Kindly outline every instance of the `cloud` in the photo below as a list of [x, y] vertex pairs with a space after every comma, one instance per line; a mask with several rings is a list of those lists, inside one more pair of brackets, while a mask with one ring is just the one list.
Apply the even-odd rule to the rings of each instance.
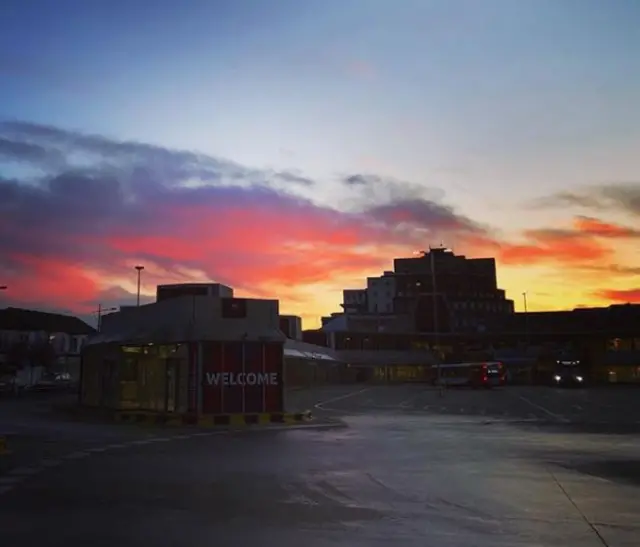
[[624, 240], [640, 238], [640, 231], [626, 226], [602, 221], [593, 217], [575, 216], [571, 226], [566, 228], [529, 230], [524, 232], [522, 241], [518, 242], [499, 241], [473, 236], [476, 248], [485, 248], [496, 254], [502, 263], [511, 265], [528, 264], [558, 264], [591, 269], [595, 267], [617, 268], [617, 273], [632, 273], [636, 269], [613, 264], [615, 248], [611, 240]]
[[640, 288], [633, 289], [624, 289], [620, 290], [612, 289], [604, 289], [596, 292], [594, 296], [598, 298], [617, 303], [636, 303], [640, 304]]
[[536, 200], [533, 205], [540, 208], [573, 206], [596, 210], [615, 210], [622, 211], [640, 217], [640, 182], [627, 182], [625, 183], [616, 183], [587, 186], [573, 191], [564, 191]]
[[395, 253], [423, 246], [430, 234], [446, 232], [489, 237], [485, 229], [442, 203], [423, 197], [415, 186], [378, 178], [382, 190], [367, 194], [352, 207], [339, 209], [319, 205], [295, 193], [299, 189], [316, 183], [294, 170], [276, 173], [247, 167], [219, 158], [188, 151], [173, 150], [136, 142], [123, 142], [54, 127], [18, 122], [0, 124], [4, 157], [39, 165], [44, 174], [36, 180], [0, 179], [0, 283], [10, 286], [5, 298], [35, 306], [39, 303], [89, 313], [100, 301], [131, 300], [135, 263], [145, 264], [144, 283], [215, 280], [245, 291], [276, 296], [298, 286], [312, 286], [340, 278], [374, 274], [385, 268]]

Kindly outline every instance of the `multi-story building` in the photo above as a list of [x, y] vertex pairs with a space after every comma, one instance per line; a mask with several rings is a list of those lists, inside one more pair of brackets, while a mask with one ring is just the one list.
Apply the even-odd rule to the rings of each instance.
[[396, 296], [396, 275], [390, 271], [385, 271], [382, 277], [367, 277], [367, 284], [368, 312], [374, 314], [392, 314], [394, 311], [394, 300]]
[[504, 290], [498, 288], [495, 259], [490, 258], [469, 259], [464, 256], [459, 256], [444, 248], [434, 248], [414, 258], [400, 258], [394, 260], [394, 275], [396, 286], [396, 295], [394, 301], [394, 312], [402, 314], [411, 314], [415, 319], [415, 329], [420, 332], [463, 332], [483, 329], [501, 317], [513, 314], [514, 309], [513, 301], [506, 298]]
[[281, 332], [289, 339], [294, 340], [302, 340], [302, 324], [301, 317], [292, 315], [284, 315], [280, 314], [279, 319], [279, 324]]
[[343, 292], [343, 301], [342, 306], [345, 314], [349, 314], [366, 313], [368, 309], [368, 298], [367, 289], [345, 289]]
[[[96, 330], [78, 318], [66, 315], [10, 307], [0, 310], [0, 362], [5, 370], [28, 366], [46, 365], [57, 370], [69, 372], [72, 376], [77, 376], [81, 351], [86, 339]], [[47, 363], [42, 363], [43, 360], [51, 360]]]
[[513, 301], [506, 298], [504, 290], [498, 288], [495, 258], [471, 259], [458, 255], [444, 248], [434, 248], [415, 257], [394, 259], [394, 271], [385, 271], [382, 276], [367, 278], [367, 289], [343, 291], [343, 312], [322, 320], [324, 330], [355, 330], [364, 333], [368, 327], [372, 332], [404, 332], [431, 333], [472, 332], [485, 329], [490, 325], [514, 312]]

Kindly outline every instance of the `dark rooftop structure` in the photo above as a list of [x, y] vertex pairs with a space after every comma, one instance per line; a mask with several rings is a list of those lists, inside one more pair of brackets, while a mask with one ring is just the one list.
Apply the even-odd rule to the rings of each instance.
[[500, 321], [492, 324], [487, 330], [491, 332], [518, 333], [528, 332], [532, 334], [540, 333], [575, 334], [614, 334], [620, 336], [628, 333], [637, 335], [640, 322], [640, 304], [620, 304], [606, 307], [590, 308], [576, 308], [572, 310], [560, 311], [520, 312], [504, 318]]
[[56, 332], [79, 335], [92, 334], [96, 332], [94, 328], [75, 316], [24, 309], [12, 307], [9, 307], [4, 309], [0, 309], [0, 330], [27, 331], [42, 331], [52, 333]]

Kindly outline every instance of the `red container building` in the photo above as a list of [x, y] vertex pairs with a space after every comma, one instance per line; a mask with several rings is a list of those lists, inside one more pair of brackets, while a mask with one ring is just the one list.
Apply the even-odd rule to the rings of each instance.
[[84, 349], [81, 385], [81, 403], [109, 408], [195, 415], [266, 414], [284, 412], [283, 380], [285, 336], [279, 328], [278, 300], [241, 299], [229, 296], [190, 294], [165, 290], [165, 297], [155, 303], [123, 310], [103, 318], [101, 332], [90, 340]]

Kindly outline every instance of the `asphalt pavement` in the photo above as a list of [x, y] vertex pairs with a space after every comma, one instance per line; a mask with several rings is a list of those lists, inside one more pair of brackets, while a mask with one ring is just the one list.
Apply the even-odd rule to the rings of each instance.
[[464, 416], [514, 422], [554, 425], [564, 425], [597, 429], [606, 432], [609, 426], [612, 430], [636, 431], [640, 433], [640, 389], [633, 387], [570, 389], [533, 386], [512, 386], [488, 390], [461, 388], [450, 388], [442, 392], [430, 386], [414, 385], [398, 385], [394, 386], [372, 386], [359, 388], [355, 394], [342, 398], [343, 392], [339, 390], [320, 409], [338, 414], [369, 413], [418, 413], [422, 414]]
[[[120, 426], [71, 423], [46, 416], [44, 404], [39, 411], [25, 409], [15, 430], [64, 437], [68, 450], [26, 463], [15, 462], [0, 475], [0, 543], [13, 546], [190, 546], [278, 546], [303, 543], [306, 547], [395, 545], [429, 547], [539, 547], [628, 547], [640, 545], [638, 462], [640, 458], [640, 438], [635, 434], [589, 433], [569, 428], [528, 427], [525, 419], [564, 424], [574, 416], [609, 416], [616, 419], [616, 396], [517, 388], [487, 392], [449, 391], [441, 398], [437, 391], [418, 386], [374, 387], [347, 386], [304, 391], [290, 396], [290, 404], [316, 406], [317, 414], [341, 418], [347, 426], [339, 429], [294, 428], [245, 432], [124, 428]], [[0, 427], [7, 427], [15, 408], [8, 413], [0, 408]], [[627, 407], [638, 398], [628, 391]], [[635, 410], [624, 413], [630, 422]]]

